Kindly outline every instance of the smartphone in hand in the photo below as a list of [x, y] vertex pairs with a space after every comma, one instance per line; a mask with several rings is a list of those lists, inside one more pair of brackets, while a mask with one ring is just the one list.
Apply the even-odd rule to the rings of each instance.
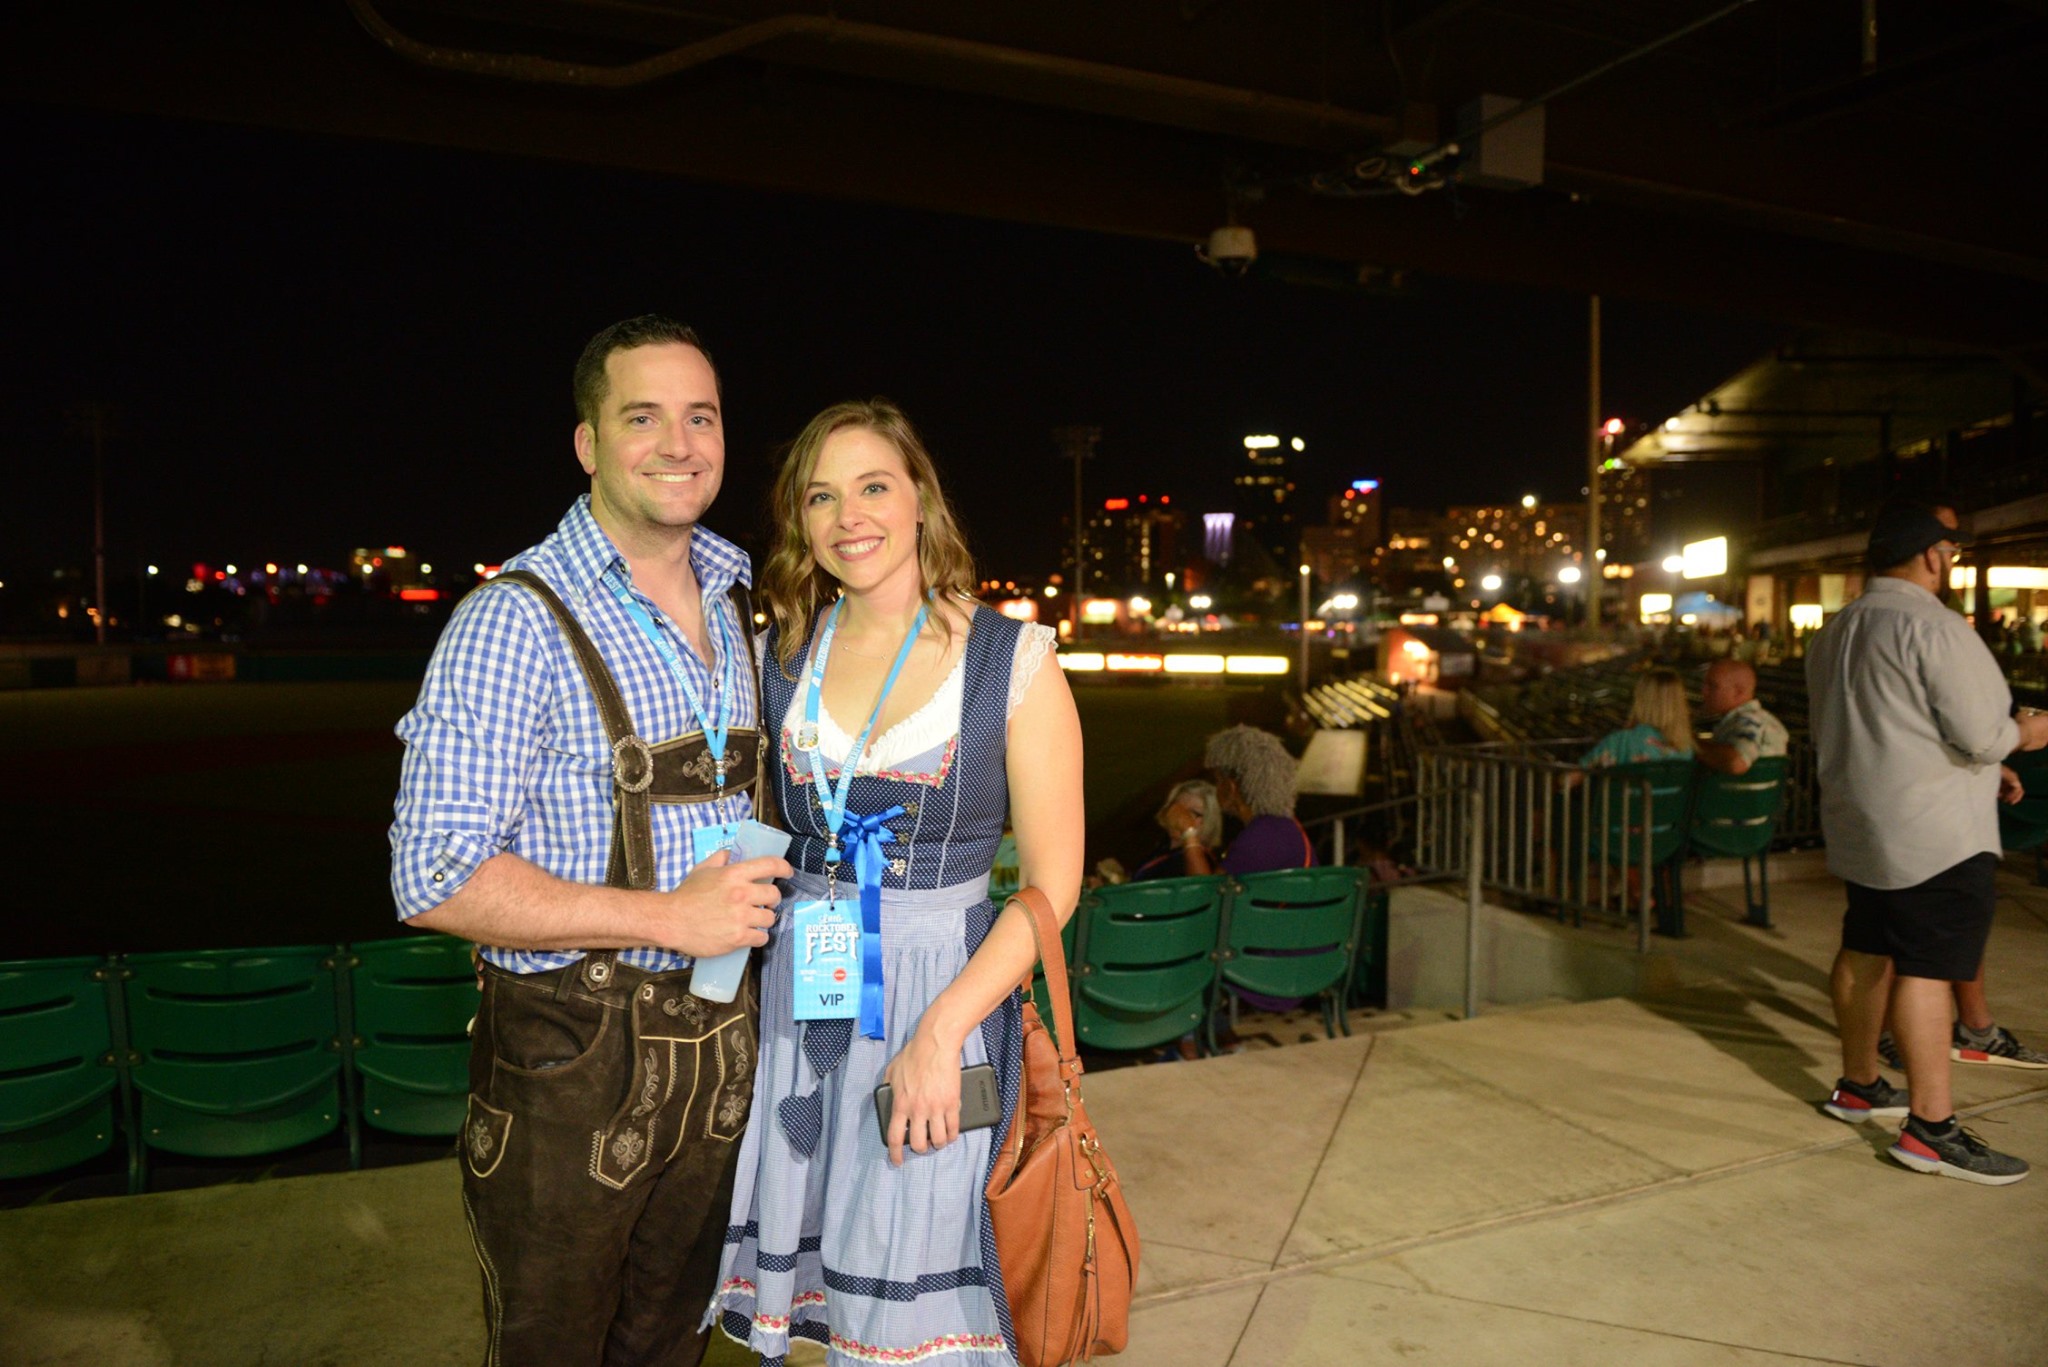
[[[985, 1063], [964, 1068], [961, 1075], [961, 1111], [959, 1128], [962, 1132], [995, 1126], [1003, 1116], [994, 1067]], [[879, 1126], [885, 1147], [889, 1140], [888, 1129], [893, 1103], [893, 1088], [886, 1081], [876, 1089], [874, 1096]]]

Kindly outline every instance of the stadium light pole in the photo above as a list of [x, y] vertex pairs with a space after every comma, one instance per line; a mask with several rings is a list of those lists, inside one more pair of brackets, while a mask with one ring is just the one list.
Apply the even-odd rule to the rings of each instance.
[[1085, 590], [1083, 476], [1083, 463], [1093, 456], [1094, 448], [1101, 438], [1101, 428], [1094, 426], [1077, 425], [1058, 428], [1053, 434], [1065, 457], [1072, 460], [1074, 469], [1074, 577], [1071, 589], [1070, 607], [1073, 639], [1079, 640], [1082, 634], [1082, 606]]
[[1601, 624], [1601, 596], [1603, 573], [1599, 558], [1601, 542], [1601, 467], [1605, 444], [1601, 392], [1601, 298], [1596, 294], [1590, 297], [1589, 313], [1588, 448], [1588, 476], [1587, 561], [1590, 571], [1585, 581], [1585, 608], [1587, 625], [1597, 632]]
[[1300, 666], [1299, 687], [1305, 698], [1308, 686], [1309, 662], [1308, 629], [1311, 567], [1307, 562], [1299, 565], [1300, 593], [1300, 617], [1299, 646]]

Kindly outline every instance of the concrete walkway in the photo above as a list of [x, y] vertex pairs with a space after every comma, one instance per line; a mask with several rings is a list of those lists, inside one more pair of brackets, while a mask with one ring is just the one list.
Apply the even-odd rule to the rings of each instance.
[[[2048, 1174], [2000, 1190], [1908, 1173], [1881, 1157], [1890, 1129], [1844, 1126], [1816, 1110], [1838, 1070], [1825, 983], [1841, 906], [1840, 885], [1821, 879], [1774, 886], [1775, 933], [1738, 927], [1736, 898], [1713, 888], [1690, 897], [1695, 938], [1671, 949], [1670, 988], [1629, 998], [1516, 1008], [1468, 1022], [1422, 1023], [1418, 1012], [1349, 1039], [1092, 1076], [1089, 1101], [1122, 1171], [1146, 1241], [1141, 1293], [1124, 1367], [1404, 1364], [1947, 1364], [2028, 1367], [2048, 1361]], [[450, 1162], [0, 1212], [0, 1361], [9, 1364], [471, 1364], [481, 1343], [476, 1284]], [[1989, 959], [1991, 997], [2002, 1021], [2028, 1040], [2048, 1041], [2048, 893], [2006, 873]], [[2048, 1072], [1957, 1066], [1958, 1106], [1990, 1143], [2048, 1166]]]

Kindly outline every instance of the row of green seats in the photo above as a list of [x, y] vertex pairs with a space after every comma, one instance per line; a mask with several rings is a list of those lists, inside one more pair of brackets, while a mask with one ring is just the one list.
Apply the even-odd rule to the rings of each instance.
[[[1688, 758], [1615, 766], [1603, 771], [1612, 781], [1639, 781], [1648, 785], [1650, 807], [1646, 822], [1638, 804], [1609, 802], [1594, 809], [1583, 837], [1591, 859], [1622, 865], [1637, 863], [1647, 835], [1659, 932], [1671, 935], [1684, 935], [1681, 862], [1688, 854], [1709, 858], [1740, 858], [1743, 862], [1746, 913], [1749, 923], [1769, 927], [1767, 857], [1782, 804], [1787, 761], [1781, 757], [1760, 758], [1740, 777], [1713, 771]], [[1757, 868], [1752, 889], [1752, 860]]]
[[[1349, 1033], [1345, 1012], [1352, 995], [1383, 999], [1386, 946], [1385, 898], [1372, 895], [1368, 870], [1348, 866], [1264, 872], [1235, 879], [1222, 875], [1154, 880], [1088, 889], [1063, 934], [1070, 968], [1071, 1008], [1080, 1047], [1109, 1051], [1151, 1049], [1195, 1032], [1214, 1050], [1216, 1012], [1227, 994], [1245, 990], [1269, 997], [1319, 1000], [1328, 1034]], [[1041, 1016], [1051, 1022], [1042, 977], [1035, 988]]]
[[467, 1090], [468, 1026], [477, 1009], [478, 993], [467, 941], [419, 934], [364, 944], [164, 953], [0, 963], [0, 1178], [37, 1176], [91, 1161], [125, 1140], [131, 1192], [144, 1189], [151, 1150], [209, 1159], [280, 1153], [346, 1128], [352, 1166], [360, 1161], [360, 1123], [404, 1135], [454, 1135], [462, 1124]]
[[2033, 852], [2036, 857], [2036, 883], [2048, 887], [2048, 749], [2011, 755], [2005, 762], [2020, 779], [2024, 795], [2018, 803], [1999, 803], [2000, 841], [2005, 849], [2017, 852]]

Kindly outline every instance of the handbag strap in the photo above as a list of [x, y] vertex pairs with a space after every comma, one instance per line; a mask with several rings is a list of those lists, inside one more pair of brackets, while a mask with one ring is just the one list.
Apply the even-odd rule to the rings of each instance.
[[[1008, 900], [1022, 904], [1029, 917], [1040, 963], [1044, 965], [1049, 999], [1053, 1009], [1055, 1033], [1063, 1071], [1072, 1076], [1082, 1071], [1076, 1048], [1067, 965], [1057, 917], [1044, 893], [1033, 885], [1016, 891]], [[1022, 986], [1028, 995], [1031, 983], [1028, 974]]]

